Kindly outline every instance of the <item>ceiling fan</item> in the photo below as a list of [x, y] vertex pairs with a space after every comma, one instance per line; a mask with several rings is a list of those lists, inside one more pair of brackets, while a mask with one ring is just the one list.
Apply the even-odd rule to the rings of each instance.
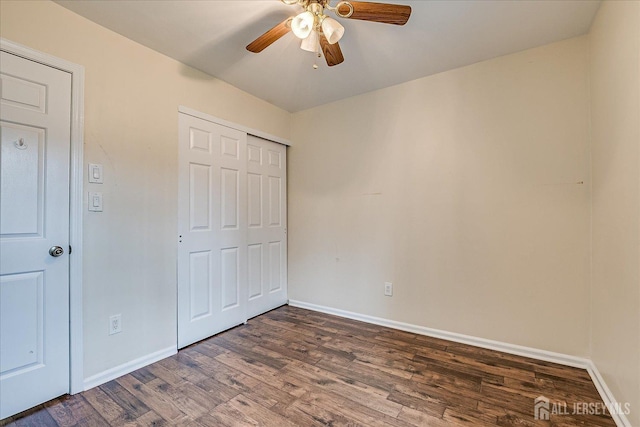
[[298, 38], [302, 39], [301, 48], [308, 51], [315, 52], [320, 56], [320, 48], [329, 67], [344, 62], [344, 57], [338, 43], [344, 33], [344, 27], [336, 20], [327, 16], [324, 12], [333, 11], [338, 17], [398, 25], [405, 25], [411, 15], [411, 7], [404, 5], [356, 1], [340, 1], [334, 6], [330, 5], [331, 0], [281, 0], [285, 5], [299, 5], [304, 9], [302, 13], [286, 19], [257, 38], [245, 48], [249, 51], [257, 54], [291, 31]]

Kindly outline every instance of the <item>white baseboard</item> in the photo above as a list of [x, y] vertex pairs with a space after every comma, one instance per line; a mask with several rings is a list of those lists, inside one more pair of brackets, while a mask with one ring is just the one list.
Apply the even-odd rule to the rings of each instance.
[[[329, 314], [418, 334], [503, 352], [587, 370], [593, 381], [605, 405], [612, 407], [617, 402], [598, 371], [594, 363], [589, 359], [497, 341], [461, 334], [411, 324], [319, 305], [295, 300], [289, 300], [289, 305], [296, 307]], [[632, 427], [626, 416], [618, 413], [611, 414], [618, 427]]]
[[166, 348], [133, 360], [91, 376], [85, 379], [83, 383], [83, 389], [85, 391], [127, 374], [148, 365], [173, 355], [177, 353], [177, 346], [172, 346]]
[[[593, 361], [589, 359], [589, 366], [586, 368], [590, 376], [604, 403], [609, 407], [615, 407], [616, 402], [618, 402], [604, 380]], [[613, 419], [618, 427], [632, 427], [631, 423], [624, 413], [612, 412], [610, 411]]]
[[589, 359], [522, 346], [456, 333], [411, 324], [327, 307], [304, 302], [300, 301], [290, 300], [288, 304], [297, 307], [317, 311], [400, 330], [437, 338], [517, 355], [579, 368], [587, 369], [590, 363]]

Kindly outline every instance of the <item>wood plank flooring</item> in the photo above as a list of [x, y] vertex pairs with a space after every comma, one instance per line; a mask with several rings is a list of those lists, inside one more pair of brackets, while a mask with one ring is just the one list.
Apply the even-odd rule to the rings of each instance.
[[216, 426], [446, 426], [616, 426], [610, 415], [551, 415], [550, 421], [534, 421], [534, 399], [542, 394], [553, 402], [564, 403], [571, 414], [574, 403], [602, 402], [586, 371], [377, 326], [287, 306], [283, 306], [243, 325], [193, 345], [168, 358], [78, 395], [61, 397], [1, 423], [10, 426], [154, 426], [176, 425], [200, 427]]

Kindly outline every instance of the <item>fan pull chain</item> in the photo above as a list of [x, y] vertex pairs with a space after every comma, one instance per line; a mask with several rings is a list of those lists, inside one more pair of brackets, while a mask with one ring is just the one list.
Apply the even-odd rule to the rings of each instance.
[[[313, 69], [316, 70], [318, 69], [317, 60], [318, 59], [314, 60]], [[317, 54], [316, 58], [320, 58], [321, 56], [320, 52], [317, 52]]]
[[317, 59], [322, 57], [320, 52], [321, 48], [319, 41], [319, 37], [318, 39], [318, 42], [316, 46], [316, 51], [314, 52], [316, 55], [316, 59], [314, 59], [313, 69], [316, 70], [318, 69]]

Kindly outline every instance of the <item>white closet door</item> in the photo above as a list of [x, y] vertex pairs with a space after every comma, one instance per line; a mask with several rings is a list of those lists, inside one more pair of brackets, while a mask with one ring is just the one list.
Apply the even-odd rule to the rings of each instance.
[[247, 253], [247, 160], [246, 133], [180, 113], [179, 126], [179, 223], [178, 278], [178, 347], [183, 347], [246, 321], [247, 281], [246, 273]]
[[248, 245], [247, 249], [248, 287], [248, 317], [256, 316], [287, 302], [287, 262], [286, 215], [286, 146], [249, 135], [247, 145], [248, 174], [247, 178], [248, 200]]

